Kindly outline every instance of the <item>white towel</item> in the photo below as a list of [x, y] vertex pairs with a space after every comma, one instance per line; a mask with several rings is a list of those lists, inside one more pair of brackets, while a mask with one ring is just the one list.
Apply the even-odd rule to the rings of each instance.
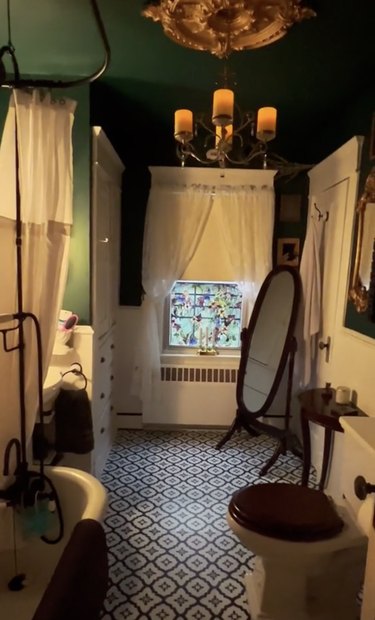
[[297, 336], [299, 343], [299, 354], [298, 359], [300, 387], [305, 387], [309, 384], [311, 377], [312, 364], [316, 357], [317, 343], [317, 336], [321, 328], [322, 276], [321, 252], [324, 222], [313, 216], [308, 219], [306, 236], [301, 259], [300, 270], [302, 285], [302, 299]]

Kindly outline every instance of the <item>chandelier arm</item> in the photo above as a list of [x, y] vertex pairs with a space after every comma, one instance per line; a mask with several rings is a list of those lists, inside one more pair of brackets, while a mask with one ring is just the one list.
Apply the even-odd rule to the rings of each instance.
[[269, 166], [274, 166], [282, 172], [282, 174], [291, 174], [295, 171], [296, 173], [308, 170], [312, 168], [314, 164], [304, 164], [296, 162], [290, 162], [283, 158], [276, 155], [272, 154], [267, 157], [267, 162], [271, 165]]
[[241, 148], [243, 148], [244, 143], [242, 135], [238, 133], [238, 130], [235, 130], [232, 135], [233, 139], [235, 138], [239, 140]]
[[240, 132], [250, 124], [253, 122], [255, 118], [254, 113], [252, 117], [250, 117], [248, 112], [247, 111], [244, 115], [246, 119], [246, 120], [242, 122], [242, 118], [244, 117], [241, 117], [241, 123], [234, 133], [235, 134]]
[[219, 161], [219, 156], [214, 160], [203, 159], [199, 157], [194, 148], [190, 143], [183, 145], [178, 143], [176, 151], [178, 158], [184, 163], [190, 156], [200, 163], [206, 165], [210, 165]]
[[216, 126], [214, 131], [213, 129], [209, 127], [203, 119], [204, 118], [198, 118], [196, 122], [196, 124], [200, 125], [200, 126], [212, 135], [216, 137]]
[[243, 158], [234, 159], [230, 157], [227, 153], [225, 153], [225, 157], [229, 163], [236, 165], [244, 165], [249, 163], [254, 159], [263, 153], [256, 152], [252, 152], [247, 156]]
[[190, 156], [200, 163], [206, 165], [212, 165], [212, 163], [215, 163], [219, 161], [219, 158], [218, 158], [214, 160], [205, 160], [199, 157], [196, 153], [192, 152], [190, 152], [189, 155]]
[[274, 161], [272, 162], [276, 163], [290, 167], [298, 167], [307, 169], [311, 168], [315, 164], [304, 164], [297, 162], [291, 162], [276, 153], [271, 152], [268, 156], [269, 161]]

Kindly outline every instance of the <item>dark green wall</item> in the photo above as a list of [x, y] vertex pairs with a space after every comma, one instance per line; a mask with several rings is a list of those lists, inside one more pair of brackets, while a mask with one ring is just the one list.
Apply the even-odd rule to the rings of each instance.
[[[277, 248], [278, 240], [282, 238], [298, 238], [300, 243], [299, 254], [301, 258], [306, 231], [306, 227], [308, 206], [308, 196], [309, 182], [307, 173], [302, 173], [292, 179], [284, 178], [275, 181], [275, 224], [273, 246], [273, 262], [275, 267], [277, 263]], [[299, 198], [300, 206], [299, 220], [293, 221], [283, 221], [280, 214], [281, 210], [281, 201], [289, 196]]]

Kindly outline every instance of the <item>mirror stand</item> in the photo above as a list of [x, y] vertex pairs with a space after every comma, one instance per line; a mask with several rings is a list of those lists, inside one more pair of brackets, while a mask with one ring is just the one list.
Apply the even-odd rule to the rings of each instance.
[[[217, 445], [218, 450], [233, 436], [234, 432], [244, 429], [252, 436], [263, 434], [273, 437], [277, 442], [274, 452], [261, 470], [260, 475], [266, 474], [279, 456], [290, 450], [296, 455], [302, 456], [302, 450], [298, 449], [298, 438], [290, 429], [290, 411], [295, 353], [298, 346], [294, 336], [299, 302], [301, 295], [301, 283], [299, 273], [296, 269], [289, 266], [277, 266], [268, 274], [259, 291], [250, 319], [248, 327], [241, 331], [241, 351], [236, 388], [237, 409], [235, 418], [230, 428]], [[278, 405], [285, 413], [273, 414], [270, 410], [284, 376], [287, 380], [285, 399], [285, 404]], [[281, 427], [267, 423], [267, 418], [280, 418], [282, 423]]]
[[289, 359], [288, 368], [288, 377], [285, 408], [285, 414], [276, 415], [270, 415], [264, 414], [262, 418], [284, 418], [284, 423], [283, 428], [279, 428], [266, 423], [262, 423], [256, 419], [249, 420], [249, 416], [247, 410], [241, 405], [237, 408], [236, 415], [231, 426], [225, 435], [218, 443], [216, 448], [220, 449], [229, 441], [236, 431], [246, 430], [253, 438], [262, 434], [266, 434], [276, 439], [277, 443], [275, 450], [267, 462], [260, 471], [261, 476], [265, 475], [276, 461], [280, 455], [285, 455], [289, 449], [296, 456], [302, 458], [302, 451], [299, 447], [299, 443], [297, 438], [294, 433], [290, 431], [290, 407], [292, 391], [294, 360], [297, 347], [296, 338], [291, 339], [288, 355]]

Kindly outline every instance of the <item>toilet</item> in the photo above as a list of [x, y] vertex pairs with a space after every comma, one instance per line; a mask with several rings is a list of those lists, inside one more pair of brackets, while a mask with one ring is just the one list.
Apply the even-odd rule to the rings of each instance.
[[353, 492], [353, 461], [347, 452], [343, 460], [341, 490], [335, 502], [322, 491], [287, 483], [261, 483], [245, 487], [234, 493], [228, 506], [227, 515], [228, 525], [246, 548], [256, 556], [254, 568], [245, 575], [245, 582], [249, 607], [252, 620], [357, 620], [359, 609], [356, 599], [363, 582], [368, 538], [366, 533], [371, 524], [374, 505], [372, 496], [368, 496], [364, 502], [359, 502]]

